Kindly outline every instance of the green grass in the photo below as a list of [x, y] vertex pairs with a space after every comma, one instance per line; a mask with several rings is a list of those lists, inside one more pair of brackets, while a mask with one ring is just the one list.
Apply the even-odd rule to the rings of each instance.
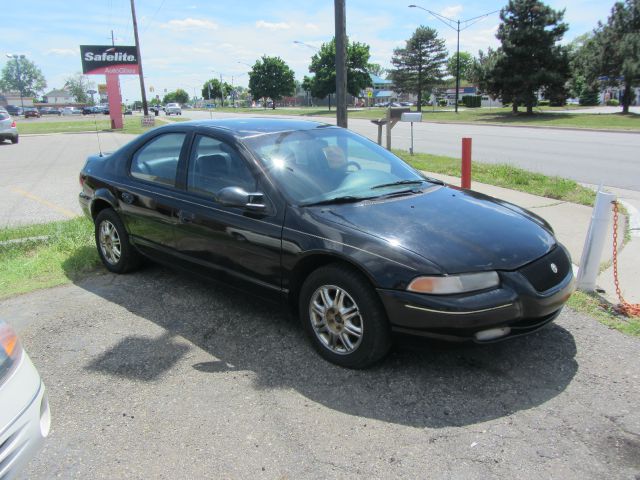
[[[472, 162], [472, 177], [474, 181], [502, 187], [558, 200], [592, 206], [595, 200], [595, 193], [591, 190], [580, 185], [574, 181], [559, 177], [552, 177], [537, 173], [530, 172], [516, 167], [504, 164], [492, 164], [477, 162]], [[412, 155], [405, 151], [394, 150], [394, 153], [419, 170], [459, 177], [461, 173], [461, 160], [456, 158], [420, 153]]]
[[570, 298], [567, 304], [572, 309], [589, 315], [609, 327], [620, 331], [626, 334], [634, 336], [640, 336], [640, 317], [626, 318], [616, 313], [611, 306], [605, 304], [599, 299], [597, 295], [591, 295], [577, 290]]
[[[21, 227], [0, 229], [0, 298], [67, 283], [93, 270], [100, 262], [95, 246], [93, 234], [93, 224], [86, 217], [79, 217], [71, 220]], [[7, 240], [26, 239], [32, 237], [46, 237], [46, 239], [37, 239], [22, 241], [18, 243], [1, 243]]]
[[[532, 116], [521, 113], [513, 115], [510, 108], [488, 108], [460, 110], [457, 114], [451, 109], [433, 109], [429, 107], [423, 107], [423, 122], [458, 123], [472, 123], [523, 126], [556, 127], [640, 131], [640, 115], [634, 114], [624, 115], [620, 113], [610, 114], [585, 114], [560, 113], [564, 110], [579, 108], [573, 107], [537, 107]], [[226, 107], [212, 110], [214, 112], [228, 112], [258, 115], [294, 115], [318, 117], [335, 117], [336, 113], [334, 109], [330, 111], [325, 107], [278, 108], [274, 110], [259, 108], [230, 108]], [[349, 110], [348, 118], [375, 119], [384, 117], [386, 109], [374, 107], [369, 109], [355, 110]]]
[[[133, 134], [140, 134], [149, 130], [154, 127], [141, 127], [141, 117], [125, 117], [124, 126], [123, 130], [112, 130], [109, 118], [108, 116], [100, 116], [95, 119], [64, 121], [55, 121], [45, 122], [41, 121], [28, 123], [24, 122], [18, 124], [18, 129], [20, 134], [68, 133], [79, 132], [93, 131], [97, 129], [100, 131], [112, 131]], [[156, 118], [156, 126], [162, 125], [174, 121], [186, 121], [186, 118], [172, 118], [168, 121], [164, 119]]]

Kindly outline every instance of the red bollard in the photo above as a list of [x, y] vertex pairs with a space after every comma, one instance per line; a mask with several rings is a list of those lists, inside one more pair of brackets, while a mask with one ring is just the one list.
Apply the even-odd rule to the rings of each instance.
[[471, 138], [462, 138], [462, 155], [461, 178], [461, 188], [470, 189], [471, 187], [471, 162], [472, 140]]

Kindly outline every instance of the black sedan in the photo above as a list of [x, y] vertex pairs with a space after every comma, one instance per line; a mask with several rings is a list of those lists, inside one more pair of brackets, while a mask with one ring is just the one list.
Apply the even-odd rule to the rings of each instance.
[[279, 296], [294, 308], [317, 351], [329, 361], [351, 368], [363, 368], [384, 357], [390, 347], [393, 332], [460, 341], [490, 342], [534, 331], [555, 319], [572, 291], [574, 282], [569, 255], [543, 219], [517, 206], [467, 190], [459, 190], [423, 175], [380, 146], [347, 130], [320, 123], [274, 119], [231, 119], [180, 123], [154, 129], [109, 155], [89, 157], [80, 175], [80, 203], [85, 213], [94, 221], [97, 249], [106, 269], [120, 274], [136, 269], [142, 256], [236, 285], [249, 286], [253, 293]]

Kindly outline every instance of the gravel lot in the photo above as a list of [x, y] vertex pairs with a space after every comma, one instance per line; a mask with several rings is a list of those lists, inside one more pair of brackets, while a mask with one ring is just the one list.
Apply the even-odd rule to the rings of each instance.
[[52, 406], [53, 429], [44, 449], [25, 472], [24, 478], [130, 479], [165, 478], [351, 478], [479, 478], [640, 479], [640, 397], [638, 365], [640, 342], [567, 309], [554, 325], [528, 337], [486, 346], [448, 346], [426, 342], [402, 343], [381, 366], [365, 371], [350, 371], [327, 364], [315, 354], [294, 321], [281, 308], [187, 275], [152, 265], [135, 274], [120, 276], [102, 273], [75, 284], [0, 301], [0, 316], [16, 324], [25, 346], [46, 382]]

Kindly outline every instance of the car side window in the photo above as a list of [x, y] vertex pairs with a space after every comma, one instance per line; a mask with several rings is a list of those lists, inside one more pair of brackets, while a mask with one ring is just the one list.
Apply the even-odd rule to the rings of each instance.
[[167, 133], [154, 138], [137, 151], [134, 156], [131, 163], [130, 172], [133, 177], [152, 182], [170, 186], [174, 186], [180, 153], [186, 136], [186, 133]]
[[194, 141], [188, 167], [188, 174], [187, 189], [192, 192], [203, 194], [209, 196], [215, 196], [223, 187], [240, 187], [249, 192], [255, 191], [256, 181], [244, 160], [236, 150], [224, 142], [210, 137], [198, 135]]

